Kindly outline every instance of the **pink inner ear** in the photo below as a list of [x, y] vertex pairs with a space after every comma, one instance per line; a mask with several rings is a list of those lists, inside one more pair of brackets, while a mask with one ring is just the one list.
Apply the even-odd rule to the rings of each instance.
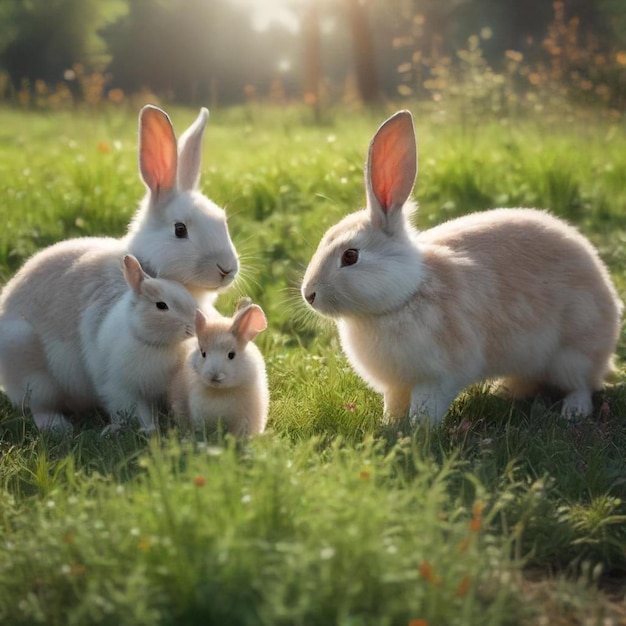
[[138, 260], [133, 255], [128, 255], [124, 257], [124, 273], [127, 284], [137, 293], [139, 293], [144, 279], [144, 275], [143, 270]]
[[196, 309], [195, 316], [195, 326], [196, 334], [199, 335], [203, 333], [206, 328], [207, 320], [206, 316], [200, 309]]
[[151, 191], [156, 194], [162, 193], [173, 189], [176, 183], [178, 157], [177, 152], [176, 139], [169, 119], [165, 113], [156, 108], [146, 108], [142, 113], [140, 127], [140, 170], [143, 180]]
[[267, 328], [267, 321], [265, 315], [262, 310], [258, 305], [251, 305], [243, 310], [237, 315], [233, 326], [236, 334], [245, 341], [250, 341], [255, 338], [258, 334]]
[[401, 206], [409, 199], [414, 183], [417, 170], [416, 145], [412, 121], [409, 113], [401, 113], [391, 118], [381, 127], [372, 142], [368, 163], [368, 170], [372, 190], [382, 209], [386, 212], [395, 207]]

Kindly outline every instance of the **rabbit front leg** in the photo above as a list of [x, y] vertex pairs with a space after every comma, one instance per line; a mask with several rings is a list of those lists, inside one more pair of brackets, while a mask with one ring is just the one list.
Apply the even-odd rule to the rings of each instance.
[[567, 394], [563, 400], [562, 409], [562, 415], [567, 419], [571, 421], [575, 421], [581, 418], [590, 415], [593, 411], [592, 391], [588, 389], [578, 389]]
[[437, 424], [441, 422], [448, 409], [453, 401], [463, 388], [453, 381], [438, 381], [429, 383], [421, 383], [414, 386], [411, 392], [409, 415], [410, 423], [415, 426], [424, 419], [428, 420], [433, 424]]
[[142, 430], [149, 430], [149, 426], [152, 425], [152, 431], [154, 429], [150, 407], [142, 399], [138, 398], [135, 389], [125, 387], [119, 379], [113, 378], [108, 386], [108, 393], [103, 393], [103, 402], [110, 417], [111, 423], [103, 430], [102, 435], [115, 433], [123, 429], [135, 414], [138, 419]]
[[141, 399], [130, 399], [126, 402], [108, 403], [107, 409], [110, 415], [111, 423], [101, 433], [102, 436], [117, 433], [123, 428], [123, 424], [131, 415], [135, 414], [139, 422], [140, 430], [147, 434], [151, 434], [156, 431], [156, 427], [152, 405], [148, 402]]
[[411, 397], [411, 392], [410, 388], [389, 388], [384, 393], [384, 417], [385, 421], [393, 421], [406, 416], [409, 409]]
[[157, 430], [156, 421], [156, 411], [153, 404], [144, 398], [137, 399], [136, 408], [136, 413], [140, 426], [140, 430], [147, 435], [151, 435]]

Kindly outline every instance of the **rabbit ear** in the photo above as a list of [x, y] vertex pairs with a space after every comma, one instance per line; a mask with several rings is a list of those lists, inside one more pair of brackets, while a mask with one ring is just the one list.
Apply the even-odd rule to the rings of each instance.
[[203, 107], [194, 123], [180, 136], [178, 153], [179, 157], [178, 180], [179, 189], [184, 190], [192, 190], [197, 188], [199, 182], [202, 151], [202, 143], [203, 133], [209, 117], [208, 109]]
[[261, 332], [267, 328], [267, 321], [263, 311], [258, 305], [252, 304], [242, 309], [238, 310], [233, 320], [231, 331], [237, 338], [247, 342], [255, 338]]
[[383, 123], [374, 136], [370, 144], [366, 167], [365, 177], [368, 206], [374, 223], [379, 227], [388, 228], [391, 216], [399, 211], [409, 198], [414, 185], [417, 172], [417, 150], [412, 116], [409, 111], [399, 111]]
[[195, 326], [196, 336], [200, 336], [205, 330], [207, 325], [207, 317], [200, 309], [196, 309], [195, 314]]
[[177, 167], [178, 160], [176, 140], [170, 119], [166, 113], [157, 107], [147, 104], [140, 112], [139, 123], [139, 166], [142, 179], [155, 198], [176, 189]]
[[127, 283], [136, 293], [140, 293], [141, 286], [146, 276], [137, 258], [132, 255], [125, 255], [123, 260], [124, 266], [124, 276]]

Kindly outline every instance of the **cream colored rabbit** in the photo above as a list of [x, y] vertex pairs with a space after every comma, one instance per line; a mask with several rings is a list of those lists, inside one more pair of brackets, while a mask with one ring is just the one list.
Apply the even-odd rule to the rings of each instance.
[[380, 127], [370, 144], [365, 174], [367, 208], [349, 215], [326, 232], [306, 271], [301, 290], [304, 299], [315, 311], [336, 320], [343, 348], [354, 369], [376, 390], [384, 394], [385, 412], [392, 417], [409, 413], [412, 419], [427, 417], [434, 422], [440, 421], [457, 395], [470, 383], [496, 377], [507, 377], [506, 385], [515, 393], [546, 384], [564, 393], [563, 413], [572, 415], [592, 413], [592, 391], [600, 389], [609, 370], [619, 333], [622, 306], [607, 271], [593, 246], [575, 228], [543, 211], [528, 209], [498, 209], [467, 215], [419, 233], [409, 223], [414, 207], [409, 201], [417, 170], [415, 137], [411, 113], [400, 110]]
[[120, 418], [136, 414], [143, 432], [150, 433], [156, 429], [156, 414], [159, 403], [165, 400], [167, 387], [176, 371], [180, 368], [185, 357], [185, 339], [193, 336], [196, 301], [181, 284], [167, 279], [153, 278], [144, 273], [138, 260], [133, 255], [125, 255], [123, 273], [128, 287], [126, 293], [112, 305], [81, 319], [80, 333], [84, 359], [98, 396], [111, 417], [111, 430], [117, 430], [121, 424]]
[[265, 364], [262, 354], [252, 342], [256, 335], [267, 327], [267, 321], [261, 308], [253, 303], [237, 309], [233, 319], [218, 316], [208, 317], [198, 309], [196, 313], [195, 326], [197, 340], [189, 340], [187, 360], [174, 379], [170, 388], [170, 402], [173, 410], [183, 424], [190, 422], [194, 430], [217, 429], [219, 423], [232, 434], [258, 434], [264, 431], [268, 414], [269, 394]]
[[88, 410], [97, 405], [98, 397], [85, 365], [79, 330], [82, 318], [113, 305], [128, 289], [119, 269], [120, 259], [127, 253], [135, 255], [150, 275], [179, 281], [198, 298], [228, 287], [238, 272], [239, 264], [228, 230], [224, 212], [198, 191], [203, 133], [209, 113], [205, 108], [177, 143], [169, 118], [165, 112], [153, 106], [145, 106], [139, 115], [139, 169], [147, 192], [124, 238], [81, 238], [64, 241], [47, 248], [31, 257], [4, 288], [0, 296], [0, 382], [12, 403], [29, 407], [39, 429], [71, 430], [65, 414]]

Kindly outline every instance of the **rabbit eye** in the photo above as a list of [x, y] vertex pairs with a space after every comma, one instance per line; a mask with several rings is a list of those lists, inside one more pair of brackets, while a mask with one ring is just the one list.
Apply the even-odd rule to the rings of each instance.
[[165, 302], [161, 301], [157, 302], [156, 301], [156, 305], [157, 309], [162, 310], [168, 310], [169, 307], [168, 306]]
[[201, 354], [203, 358], [206, 358], [206, 351], [201, 350]]
[[341, 265], [342, 267], [354, 265], [358, 261], [359, 257], [359, 251], [356, 249], [348, 249], [343, 252], [341, 259]]
[[228, 353], [228, 357], [231, 361], [232, 360], [235, 358], [236, 354], [234, 351], [232, 351]]
[[175, 225], [175, 236], [178, 238], [186, 238], [188, 237], [187, 228], [185, 224], [181, 222], [177, 222]]

